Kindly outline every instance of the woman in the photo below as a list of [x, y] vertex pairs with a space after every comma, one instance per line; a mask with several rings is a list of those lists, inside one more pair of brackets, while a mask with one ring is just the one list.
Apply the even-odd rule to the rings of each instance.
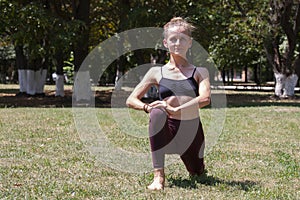
[[[201, 175], [204, 171], [204, 162], [203, 158], [204, 150], [204, 136], [199, 115], [199, 109], [210, 104], [210, 84], [208, 71], [204, 68], [200, 67], [196, 67], [189, 63], [187, 59], [187, 53], [192, 44], [191, 32], [195, 28], [181, 17], [175, 17], [164, 26], [164, 37], [163, 44], [169, 51], [170, 55], [170, 59], [168, 63], [161, 67], [152, 67], [147, 73], [128, 98], [126, 102], [127, 106], [139, 110], [143, 110], [148, 113], [150, 113], [149, 132], [150, 143], [154, 170], [154, 179], [151, 185], [147, 188], [151, 190], [160, 190], [164, 188], [165, 177], [164, 170], [164, 159], [165, 154], [179, 154], [187, 169], [191, 176], [196, 175]], [[149, 104], [144, 103], [140, 100], [152, 85], [158, 85], [160, 99]]]

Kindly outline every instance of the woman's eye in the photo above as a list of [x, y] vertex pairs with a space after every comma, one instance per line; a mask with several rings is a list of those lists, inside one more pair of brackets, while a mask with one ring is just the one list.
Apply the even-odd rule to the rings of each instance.
[[175, 38], [171, 38], [170, 41], [172, 42], [176, 42], [177, 39]]
[[178, 40], [182, 41], [186, 41], [186, 38], [183, 37]]

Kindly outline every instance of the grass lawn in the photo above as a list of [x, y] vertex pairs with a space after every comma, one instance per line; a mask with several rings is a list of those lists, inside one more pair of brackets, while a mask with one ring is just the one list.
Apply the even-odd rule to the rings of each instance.
[[[128, 173], [113, 169], [100, 161], [85, 147], [76, 128], [73, 115], [72, 108], [0, 108], [0, 199], [218, 199], [246, 199], [269, 199], [296, 200], [300, 198], [300, 107], [295, 105], [287, 106], [277, 106], [264, 104], [264, 106], [231, 106], [226, 109], [226, 118], [222, 133], [216, 145], [206, 156], [207, 175], [197, 178], [190, 178], [182, 163], [177, 162], [167, 166], [166, 171], [167, 177], [165, 191], [151, 192], [146, 189], [147, 185], [151, 183], [153, 173]], [[138, 150], [145, 152], [149, 151], [147, 138], [138, 138], [123, 132], [121, 128], [116, 124], [109, 108], [96, 108], [95, 111], [101, 127], [106, 134], [108, 139], [120, 148], [132, 151]], [[130, 111], [133, 117], [140, 120], [138, 125], [146, 127], [148, 120], [145, 113]], [[202, 109], [204, 129], [208, 129], [205, 117], [212, 110]], [[131, 163], [134, 168], [136, 163]]]

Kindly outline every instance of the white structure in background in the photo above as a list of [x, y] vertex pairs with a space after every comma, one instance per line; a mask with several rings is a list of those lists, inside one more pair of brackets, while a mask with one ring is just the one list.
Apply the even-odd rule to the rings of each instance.
[[35, 71], [35, 74], [34, 79], [36, 84], [35, 85], [35, 94], [43, 94], [47, 76], [47, 69], [42, 69]]
[[295, 74], [289, 75], [291, 76], [286, 77], [286, 75], [279, 73], [275, 73], [274, 75], [276, 80], [275, 91], [275, 95], [281, 97], [285, 97], [294, 96], [295, 94], [295, 87], [297, 83], [298, 79], [298, 76]]
[[78, 102], [81, 101], [90, 101], [92, 97], [91, 82], [90, 74], [89, 71], [78, 71], [75, 75], [73, 91], [74, 97], [75, 98], [74, 100]]
[[28, 70], [24, 69], [19, 69], [18, 72], [18, 79], [20, 88], [20, 92], [23, 93], [27, 93], [27, 84], [26, 86], [27, 78], [27, 73], [26, 71]]
[[32, 70], [28, 69], [19, 69], [18, 71], [18, 75], [20, 88], [20, 92], [25, 93], [30, 95], [43, 94], [44, 94], [44, 87], [46, 82], [47, 70], [47, 69]]
[[66, 81], [65, 78], [66, 80], [66, 76], [64, 75], [58, 75], [57, 73], [53, 73], [52, 76], [52, 78], [55, 82], [56, 83], [55, 96], [59, 96], [64, 97], [65, 93], [64, 92], [64, 81]]

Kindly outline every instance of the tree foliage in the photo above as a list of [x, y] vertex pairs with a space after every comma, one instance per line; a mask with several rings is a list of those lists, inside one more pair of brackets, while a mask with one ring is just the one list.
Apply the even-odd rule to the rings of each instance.
[[[248, 67], [254, 68], [262, 64], [266, 69], [271, 65], [273, 69], [287, 74], [297, 72], [300, 60], [299, 51], [299, 29], [300, 23], [299, 2], [294, 0], [241, 0], [209, 0], [205, 1], [187, 0], [182, 1], [176, 0], [119, 0], [92, 0], [88, 1], [78, 0], [71, 1], [61, 0], [0, 0], [0, 25], [1, 45], [12, 43], [13, 45], [22, 47], [27, 58], [34, 66], [35, 61], [43, 62], [47, 65], [58, 65], [58, 60], [67, 60], [71, 51], [78, 50], [74, 59], [78, 59], [77, 68], [84, 56], [101, 42], [119, 32], [140, 27], [161, 27], [174, 16], [181, 16], [186, 18], [197, 27], [192, 37], [211, 53], [212, 57], [220, 70], [241, 69]], [[108, 74], [110, 82], [117, 69], [124, 71], [138, 64], [149, 62], [150, 55], [155, 52], [141, 49], [114, 62]], [[165, 52], [156, 52], [162, 63], [165, 59]], [[86, 45], [87, 50], [81, 52], [79, 48]], [[58, 55], [66, 55], [60, 59]]]
[[300, 54], [295, 50], [299, 47], [300, 31], [300, 2], [292, 0], [279, 0], [281, 1], [270, 0], [270, 9], [268, 23], [269, 21], [269, 34], [266, 35], [265, 42], [265, 46], [267, 57], [272, 65], [274, 72], [278, 72], [284, 74], [288, 76], [296, 72], [300, 76], [299, 70], [300, 66]]

